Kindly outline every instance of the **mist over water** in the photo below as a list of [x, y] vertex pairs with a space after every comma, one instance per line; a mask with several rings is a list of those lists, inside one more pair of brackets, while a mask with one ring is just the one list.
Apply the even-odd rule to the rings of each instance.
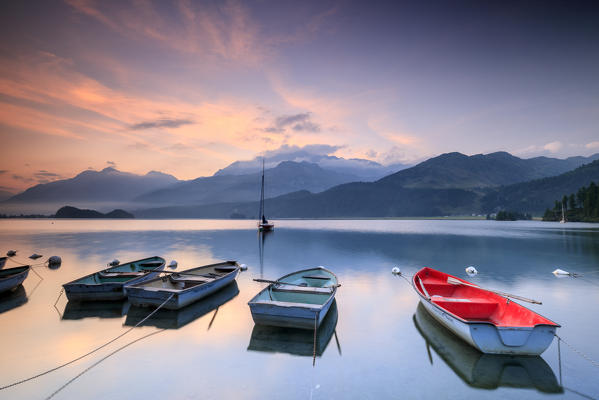
[[[526, 306], [562, 325], [557, 333], [569, 343], [595, 360], [599, 359], [597, 310], [599, 306], [599, 225], [530, 222], [394, 220], [275, 221], [276, 231], [263, 237], [258, 235], [254, 221], [206, 220], [0, 220], [0, 251], [19, 250], [16, 259], [24, 262], [31, 253], [62, 256], [63, 264], [59, 270], [37, 269], [44, 281], [31, 272], [22, 289], [0, 298], [0, 337], [6, 345], [0, 358], [1, 386], [25, 378], [77, 357], [115, 337], [145, 317], [151, 311], [132, 308], [126, 302], [87, 304], [68, 303], [63, 295], [53, 309], [62, 284], [104, 267], [113, 257], [125, 262], [154, 255], [178, 261], [180, 270], [222, 260], [237, 260], [250, 268], [239, 276], [237, 286], [178, 312], [161, 312], [110, 346], [85, 359], [36, 380], [0, 392], [0, 398], [21, 399], [47, 397], [92, 364], [119, 347], [156, 332], [111, 356], [58, 392], [54, 398], [128, 399], [133, 398], [357, 398], [415, 398], [518, 399], [599, 397], [598, 369], [561, 344], [561, 366], [558, 357], [557, 339], [540, 358], [516, 358], [481, 355], [438, 326], [418, 309], [418, 298], [406, 281], [389, 273], [397, 265], [407, 277], [426, 265], [488, 287], [542, 300], [543, 305]], [[247, 303], [263, 286], [252, 278], [275, 279], [296, 269], [323, 265], [336, 273], [342, 285], [337, 292], [335, 312], [318, 331], [316, 366], [312, 367], [312, 333], [255, 329]], [[555, 278], [551, 273], [556, 267], [583, 274], [580, 278]], [[463, 269], [474, 264], [480, 274], [469, 279]]]

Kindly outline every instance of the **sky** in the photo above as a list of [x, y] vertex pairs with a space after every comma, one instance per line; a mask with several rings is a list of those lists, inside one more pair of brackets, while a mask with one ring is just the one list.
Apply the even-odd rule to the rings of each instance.
[[155, 169], [185, 179], [209, 175], [235, 161], [250, 159], [262, 153], [307, 146], [340, 157], [369, 159], [383, 164], [410, 163], [453, 150], [472, 155], [504, 150], [521, 157], [589, 155], [599, 151], [599, 6], [594, 2], [570, 1], [419, 1], [415, 2], [289, 1], [131, 1], [54, 0], [5, 2], [0, 5], [0, 132], [3, 154], [0, 160], [0, 190], [18, 191], [35, 184], [70, 177], [84, 170], [110, 167], [141, 174]]

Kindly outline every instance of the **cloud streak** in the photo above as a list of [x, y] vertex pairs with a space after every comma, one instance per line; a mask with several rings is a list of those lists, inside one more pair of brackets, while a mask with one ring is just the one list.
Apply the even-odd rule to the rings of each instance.
[[277, 117], [272, 125], [264, 129], [265, 132], [276, 133], [282, 133], [286, 132], [288, 128], [296, 132], [321, 132], [321, 126], [313, 121], [311, 119], [311, 113], [307, 112], [308, 113], [302, 113], [291, 115], [285, 115]]
[[152, 121], [146, 121], [134, 124], [129, 126], [129, 130], [141, 130], [159, 128], [178, 128], [184, 125], [188, 125], [193, 124], [193, 121], [186, 119], [157, 119]]

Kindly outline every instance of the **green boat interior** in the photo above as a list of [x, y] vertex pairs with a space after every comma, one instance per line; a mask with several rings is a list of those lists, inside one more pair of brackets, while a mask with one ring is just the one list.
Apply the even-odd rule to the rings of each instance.
[[165, 263], [165, 260], [159, 257], [153, 257], [144, 259], [111, 267], [80, 279], [72, 283], [83, 284], [123, 283], [141, 276], [148, 274], [158, 268]]
[[291, 303], [298, 303], [320, 305], [324, 304], [330, 297], [334, 291], [337, 285], [337, 279], [333, 274], [323, 269], [318, 268], [313, 270], [302, 271], [286, 276], [277, 281], [284, 284], [273, 284], [268, 289], [261, 292], [254, 301], [273, 301]]

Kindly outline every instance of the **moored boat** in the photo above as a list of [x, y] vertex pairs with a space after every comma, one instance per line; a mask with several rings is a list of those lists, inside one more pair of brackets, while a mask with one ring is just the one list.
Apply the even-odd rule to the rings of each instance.
[[266, 219], [264, 211], [265, 194], [264, 183], [265, 185], [264, 174], [264, 159], [263, 162], [262, 174], [261, 187], [261, 192], [260, 203], [259, 216], [260, 220], [258, 222], [258, 230], [261, 232], [266, 232], [274, 230], [274, 224], [270, 222]]
[[419, 304], [413, 318], [415, 326], [426, 342], [430, 362], [433, 363], [430, 348], [469, 386], [482, 389], [494, 390], [500, 387], [507, 387], [525, 389], [535, 389], [541, 392], [550, 393], [562, 393], [563, 389], [559, 384], [550, 366], [539, 356], [528, 356], [496, 354], [485, 354], [471, 346], [443, 326], [428, 313], [422, 304]]
[[29, 264], [24, 266], [22, 266], [0, 270], [0, 293], [8, 291], [13, 289], [19, 286], [27, 278], [30, 268]]
[[430, 268], [423, 268], [413, 276], [412, 283], [425, 309], [439, 322], [459, 337], [483, 353], [525, 355], [539, 355], [550, 345], [559, 325], [510, 299], [453, 276]]
[[110, 300], [120, 300], [126, 298], [125, 286], [142, 282], [151, 279], [164, 269], [165, 265], [165, 260], [157, 256], [152, 257], [117, 265], [85, 276], [65, 284], [63, 286], [66, 295], [69, 301], [87, 301]]
[[135, 306], [159, 306], [163, 303], [172, 295], [171, 299], [162, 306], [166, 309], [177, 310], [201, 299], [225, 287], [236, 279], [240, 271], [240, 265], [235, 261], [228, 261], [220, 263], [207, 265], [174, 273], [127, 287], [127, 295], [130, 303]]
[[305, 329], [317, 329], [325, 317], [334, 299], [338, 286], [338, 280], [334, 273], [323, 267], [318, 267], [294, 272], [282, 277], [258, 293], [248, 304], [250, 308], [254, 322], [259, 325], [267, 325]]

